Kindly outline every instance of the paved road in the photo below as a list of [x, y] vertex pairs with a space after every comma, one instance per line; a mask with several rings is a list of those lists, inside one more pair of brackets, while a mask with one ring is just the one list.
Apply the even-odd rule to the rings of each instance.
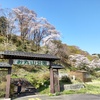
[[74, 94], [72, 95], [66, 95], [54, 96], [40, 95], [35, 95], [23, 97], [17, 98], [13, 100], [100, 100], [100, 95], [96, 95], [84, 94]]

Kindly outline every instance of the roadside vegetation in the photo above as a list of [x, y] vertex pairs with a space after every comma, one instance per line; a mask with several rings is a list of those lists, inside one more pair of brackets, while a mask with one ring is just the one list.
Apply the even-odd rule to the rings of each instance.
[[82, 88], [78, 90], [66, 90], [59, 92], [53, 94], [49, 92], [49, 86], [48, 88], [44, 88], [43, 91], [40, 92], [40, 94], [48, 94], [50, 96], [65, 95], [66, 94], [100, 94], [100, 80], [99, 82], [100, 79], [96, 79], [98, 80], [94, 80], [91, 82], [84, 83], [84, 88]]

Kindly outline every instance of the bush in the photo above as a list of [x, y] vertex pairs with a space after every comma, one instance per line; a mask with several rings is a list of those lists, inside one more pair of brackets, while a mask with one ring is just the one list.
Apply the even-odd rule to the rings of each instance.
[[16, 43], [16, 46], [21, 46], [22, 44], [22, 40], [18, 39]]
[[45, 80], [49, 80], [50, 78], [50, 73], [46, 73], [44, 74], [43, 74], [42, 78]]
[[100, 76], [100, 72], [96, 72], [95, 75], [96, 78], [99, 78]]
[[26, 79], [36, 88], [39, 88], [40, 87], [40, 83], [38, 77], [37, 79], [34, 75], [30, 74], [28, 75], [26, 75], [25, 78]]
[[8, 34], [8, 40], [10, 40], [12, 36], [11, 34]]
[[17, 46], [17, 51], [23, 51], [23, 49], [20, 45], [18, 48]]
[[24, 43], [23, 48], [26, 52], [27, 48], [26, 43], [25, 45]]
[[0, 85], [0, 97], [4, 97], [5, 94], [6, 82], [2, 82]]
[[16, 43], [17, 41], [17, 36], [15, 35], [13, 35], [12, 38], [13, 43]]
[[12, 84], [10, 86], [10, 94], [11, 98], [13, 94], [14, 96], [14, 88], [15, 86], [16, 85]]
[[0, 91], [0, 97], [4, 97], [5, 93], [4, 91]]
[[2, 43], [4, 39], [4, 37], [2, 36], [0, 36], [0, 43]]

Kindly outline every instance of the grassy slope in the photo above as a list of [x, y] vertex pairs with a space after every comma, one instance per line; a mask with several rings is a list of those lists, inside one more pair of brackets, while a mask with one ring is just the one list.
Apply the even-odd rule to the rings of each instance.
[[[44, 67], [38, 67], [36, 68], [32, 66], [31, 67], [29, 66], [24, 67], [22, 66], [13, 66], [13, 70], [11, 71], [13, 71], [12, 76], [12, 78], [19, 78], [17, 77], [26, 78], [28, 80], [34, 85], [38, 88], [40, 86], [44, 86], [45, 84], [45, 80], [49, 79], [48, 78], [49, 72], [48, 68]], [[96, 94], [100, 93], [100, 87], [99, 85], [100, 83], [94, 84], [94, 82], [86, 84], [85, 83], [86, 87], [86, 88], [76, 91], [70, 90], [72, 91], [65, 91], [62, 93], [67, 94], [65, 93], [69, 94], [72, 93], [70, 94], [75, 93], [90, 93], [95, 94], [96, 92]], [[76, 48], [77, 47], [72, 46], [68, 46], [68, 48], [70, 52], [70, 54], [76, 54], [74, 53], [79, 54], [77, 53], [82, 54], [83, 54], [87, 56], [89, 56], [90, 60], [91, 58], [91, 57], [88, 53]], [[15, 45], [18, 43], [13, 43], [6, 46], [2, 43], [0, 43], [0, 51], [9, 50], [17, 50], [18, 47]], [[48, 85], [40, 89], [41, 93], [49, 93], [49, 89]], [[30, 52], [29, 48], [30, 48], [28, 44], [26, 44], [27, 46], [27, 48]], [[42, 51], [41, 51], [42, 53], [44, 52]]]

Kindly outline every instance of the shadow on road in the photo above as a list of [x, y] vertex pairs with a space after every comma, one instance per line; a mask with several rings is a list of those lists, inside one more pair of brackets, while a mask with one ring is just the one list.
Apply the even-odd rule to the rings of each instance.
[[27, 92], [21, 92], [20, 94], [14, 93], [15, 94], [11, 95], [11, 98], [12, 100], [18, 98], [26, 96], [34, 95], [38, 93], [36, 91], [34, 92], [29, 92], [25, 91]]

